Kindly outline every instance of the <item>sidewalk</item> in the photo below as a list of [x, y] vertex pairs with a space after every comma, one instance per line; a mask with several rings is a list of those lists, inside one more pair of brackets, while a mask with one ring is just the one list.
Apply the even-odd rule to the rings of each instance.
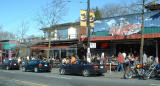
[[119, 79], [123, 77], [123, 72], [114, 72], [112, 71], [111, 73], [109, 72], [104, 73], [104, 77], [107, 78], [115, 78]]
[[59, 68], [52, 68], [51, 73], [55, 74], [59, 74]]
[[[111, 74], [108, 70], [108, 72], [104, 73], [104, 77], [107, 78], [118, 78], [118, 79], [122, 78], [123, 74], [123, 72], [116, 72], [112, 71]], [[55, 74], [59, 74], [59, 68], [52, 68], [52, 73]]]

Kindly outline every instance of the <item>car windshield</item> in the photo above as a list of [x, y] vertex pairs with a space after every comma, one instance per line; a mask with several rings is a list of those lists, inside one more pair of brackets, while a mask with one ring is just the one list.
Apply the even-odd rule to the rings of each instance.
[[19, 61], [15, 60], [9, 60], [9, 62], [14, 62], [15, 63]]
[[15, 63], [19, 61], [15, 60], [9, 60], [10, 62], [14, 62]]
[[88, 62], [86, 61], [81, 60], [77, 60], [77, 64], [88, 64]]

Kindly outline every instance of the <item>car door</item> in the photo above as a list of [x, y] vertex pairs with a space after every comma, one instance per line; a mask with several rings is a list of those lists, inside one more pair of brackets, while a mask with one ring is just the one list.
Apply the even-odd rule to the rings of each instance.
[[35, 66], [34, 67], [35, 62], [36, 61], [32, 60], [28, 62], [27, 67], [28, 70], [33, 70]]
[[76, 61], [76, 64], [72, 64], [72, 71], [76, 74], [80, 74], [82, 70], [82, 66], [80, 61]]
[[69, 73], [73, 73], [72, 70], [72, 64], [65, 64], [64, 63], [63, 68], [65, 68], [66, 72]]

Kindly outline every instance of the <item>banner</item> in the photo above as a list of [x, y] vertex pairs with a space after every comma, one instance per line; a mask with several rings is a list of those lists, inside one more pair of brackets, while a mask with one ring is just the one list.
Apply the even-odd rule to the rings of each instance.
[[[87, 24], [87, 11], [85, 10], [80, 10], [80, 26], [85, 26], [86, 28]], [[90, 11], [90, 26], [93, 27], [94, 27], [94, 20], [95, 18], [94, 11]]]

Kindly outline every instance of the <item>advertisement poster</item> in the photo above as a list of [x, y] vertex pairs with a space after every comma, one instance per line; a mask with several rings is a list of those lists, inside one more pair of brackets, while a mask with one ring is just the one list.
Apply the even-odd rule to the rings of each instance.
[[[142, 16], [139, 12], [139, 14], [134, 14], [122, 16], [120, 16], [108, 18], [101, 20], [97, 20], [95, 21], [94, 32], [98, 32], [102, 31], [100, 32], [106, 31], [107, 34], [111, 36], [125, 36], [135, 34], [137, 34], [141, 32], [142, 20]], [[160, 16], [159, 12], [149, 12], [144, 14], [144, 27], [145, 29], [148, 28], [160, 27], [160, 20], [159, 16]]]

